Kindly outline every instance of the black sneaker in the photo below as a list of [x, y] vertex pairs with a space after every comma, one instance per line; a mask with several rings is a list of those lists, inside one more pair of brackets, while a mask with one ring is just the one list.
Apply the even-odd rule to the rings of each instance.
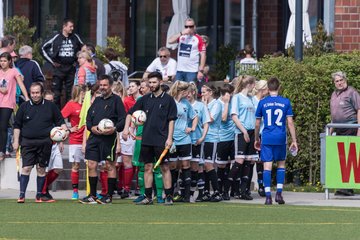
[[253, 198], [249, 195], [246, 193], [245, 194], [241, 194], [240, 197], [240, 199], [245, 200], [253, 200]]
[[171, 195], [167, 195], [169, 196], [166, 196], [164, 205], [173, 205], [173, 199]]
[[121, 199], [129, 198], [130, 194], [130, 192], [126, 190], [125, 189], [121, 195]]
[[48, 190], [47, 190], [45, 194], [42, 195], [46, 197], [49, 199], [53, 199], [52, 195], [50, 194]]
[[272, 205], [272, 200], [271, 195], [270, 197], [266, 197], [265, 205]]
[[207, 202], [210, 201], [211, 197], [210, 193], [208, 192], [204, 192], [204, 196], [203, 194], [202, 199], [203, 202]]
[[153, 204], [153, 200], [149, 198], [148, 198], [145, 196], [143, 200], [139, 202], [136, 203], [136, 205], [152, 205]]
[[223, 201], [224, 200], [225, 201], [229, 201], [230, 199], [229, 193], [225, 192], [222, 194]]
[[219, 192], [215, 192], [210, 198], [210, 202], [219, 202], [223, 200], [221, 194]]
[[44, 194], [37, 194], [35, 200], [36, 203], [51, 203], [55, 202], [55, 200], [51, 198], [46, 197]]
[[98, 199], [95, 201], [99, 204], [111, 204], [112, 202], [112, 197], [109, 195], [104, 196], [103, 198], [99, 199]]
[[261, 197], [265, 197], [266, 196], [265, 193], [264, 187], [259, 187], [258, 192], [259, 196]]
[[184, 197], [180, 195], [178, 195], [173, 198], [173, 202], [184, 202]]
[[97, 202], [97, 198], [91, 195], [89, 195], [85, 197], [84, 198], [79, 200], [80, 203], [85, 204], [98, 204]]
[[279, 204], [285, 204], [285, 202], [283, 198], [281, 193], [276, 193], [275, 199], [275, 203], [276, 202]]

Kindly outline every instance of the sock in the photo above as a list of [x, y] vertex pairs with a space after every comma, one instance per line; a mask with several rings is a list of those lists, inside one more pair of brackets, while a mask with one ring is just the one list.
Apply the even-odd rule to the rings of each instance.
[[124, 185], [123, 187], [124, 177], [124, 169], [122, 163], [119, 168], [118, 166], [118, 183], [117, 188], [118, 190], [123, 189]]
[[42, 194], [42, 190], [44, 186], [45, 180], [45, 176], [39, 177], [41, 176], [37, 176], [37, 196]]
[[257, 171], [258, 179], [259, 188], [262, 188], [263, 186], [263, 164], [261, 163], [256, 163], [256, 167]]
[[116, 185], [116, 178], [108, 178], [107, 182], [108, 186], [108, 191], [107, 195], [111, 197], [113, 196], [114, 192], [114, 188]]
[[130, 191], [131, 187], [132, 180], [133, 176], [133, 167], [129, 167], [131, 168], [124, 168], [124, 172], [123, 170], [124, 176], [124, 181], [123, 183], [125, 192], [126, 191]]
[[208, 172], [207, 173], [208, 177], [210, 181], [214, 192], [218, 192], [219, 191], [218, 180], [218, 179], [215, 169], [212, 170]]
[[205, 184], [204, 187], [204, 191], [206, 192], [210, 192], [210, 180], [208, 172], [204, 171], [204, 177], [205, 175], [204, 180]]
[[224, 172], [224, 168], [218, 168], [217, 170], [217, 174], [218, 180], [217, 178], [220, 193], [224, 192], [223, 191], [223, 184]]
[[240, 182], [240, 174], [242, 170], [243, 166], [244, 165], [237, 162], [235, 162], [231, 168], [229, 173], [228, 178], [232, 187], [232, 189], [231, 191], [235, 194], [233, 195], [237, 195], [239, 194]]
[[152, 199], [152, 187], [150, 188], [145, 188], [145, 196], [150, 199]]
[[271, 197], [271, 171], [267, 170], [264, 170], [263, 174], [263, 178], [265, 190], [265, 193], [266, 197]]
[[29, 175], [25, 175], [21, 174], [20, 179], [20, 198], [25, 198], [25, 195], [27, 187], [29, 180]]
[[106, 195], [108, 191], [108, 182], [107, 184], [108, 175], [107, 171], [100, 171], [100, 175], [101, 189], [102, 187], [101, 193], [102, 195]]
[[139, 185], [140, 195], [144, 195], [145, 193], [144, 175], [144, 167], [140, 167], [138, 175], [138, 179]]
[[277, 193], [282, 193], [283, 186], [285, 179], [285, 168], [277, 168], [277, 173], [275, 174], [277, 174], [276, 178], [277, 182]]
[[182, 169], [183, 177], [184, 193], [184, 195], [185, 199], [189, 199], [190, 197], [191, 178], [191, 173], [190, 168], [186, 169]]
[[139, 167], [137, 167], [133, 166], [133, 179], [135, 176], [135, 189], [138, 190], [139, 188], [138, 177]]
[[250, 167], [248, 176], [248, 180], [246, 188], [247, 193], [248, 192], [250, 192], [251, 186], [251, 182], [253, 175], [254, 164], [250, 163], [249, 166]]
[[165, 195], [167, 196], [171, 196], [171, 193], [172, 189], [171, 188], [169, 189], [164, 189]]
[[227, 193], [228, 195], [230, 187], [230, 182], [228, 178], [229, 173], [230, 169], [230, 166], [228, 166], [224, 168], [223, 179], [222, 178], [224, 193]]
[[204, 192], [205, 178], [205, 172], [202, 172], [198, 173], [198, 178], [197, 185], [199, 193], [199, 196], [202, 197]]
[[250, 162], [246, 161], [245, 163], [244, 161], [243, 167], [241, 173], [241, 184], [240, 186], [241, 194], [246, 194], [246, 189], [248, 185], [249, 178], [250, 172]]
[[178, 178], [178, 170], [176, 169], [172, 169], [174, 170], [170, 170], [171, 174], [172, 182], [172, 194], [174, 193], [176, 185]]
[[161, 171], [158, 167], [155, 171], [154, 169], [154, 181], [156, 189], [156, 195], [157, 197], [161, 197], [162, 199], [163, 189], [163, 180]]
[[78, 192], [79, 176], [79, 172], [71, 171], [71, 175], [72, 187], [74, 192]]
[[184, 177], [183, 171], [181, 170], [179, 175], [178, 182], [179, 187], [180, 195], [184, 197], [185, 195], [185, 191], [184, 193], [185, 188], [184, 185], [185, 187], [184, 183], [185, 184], [183, 180], [183, 175]]
[[94, 197], [96, 197], [97, 185], [98, 178], [97, 176], [95, 177], [91, 177], [89, 176], [90, 191], [90, 195]]
[[198, 180], [198, 172], [196, 171], [191, 171], [191, 183], [190, 194], [193, 195], [196, 190], [196, 188]]
[[56, 180], [59, 175], [59, 174], [54, 171], [55, 170], [50, 170], [46, 176], [46, 177], [43, 189], [42, 188], [42, 192], [44, 195], [47, 191], [49, 186]]

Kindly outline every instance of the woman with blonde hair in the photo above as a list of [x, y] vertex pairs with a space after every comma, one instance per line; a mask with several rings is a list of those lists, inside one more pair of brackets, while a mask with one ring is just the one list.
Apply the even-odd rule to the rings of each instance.
[[74, 85], [72, 91], [72, 96], [71, 100], [67, 103], [61, 111], [63, 117], [68, 119], [71, 125], [69, 139], [69, 160], [72, 164], [71, 177], [73, 192], [72, 199], [77, 200], [79, 197], [78, 191], [79, 175], [79, 171], [80, 161], [84, 161], [84, 155], [82, 152], [82, 147], [83, 137], [85, 126], [78, 127], [80, 119], [80, 113], [86, 90], [85, 85]]
[[89, 52], [87, 51], [81, 51], [77, 53], [77, 55], [79, 66], [75, 74], [74, 85], [92, 85], [96, 83], [97, 79], [96, 71], [96, 67], [94, 62]]
[[[181, 81], [176, 81], [170, 89], [169, 93], [174, 99], [176, 103], [177, 107], [177, 118], [174, 125], [174, 135], [173, 133], [174, 144], [176, 148], [176, 152], [170, 154], [170, 167], [172, 178], [173, 187], [177, 180], [178, 176], [178, 172], [176, 169], [177, 161], [179, 160], [181, 164], [181, 169], [182, 173], [181, 176], [182, 183], [184, 188], [180, 195], [180, 199], [185, 202], [190, 202], [190, 189], [191, 181], [190, 160], [192, 159], [191, 150], [191, 140], [190, 133], [195, 131], [198, 122], [198, 118], [191, 105], [189, 101], [186, 99], [189, 93], [189, 83]], [[189, 122], [191, 122], [191, 126], [188, 127]]]
[[[252, 179], [249, 179], [250, 169], [250, 162], [258, 159], [258, 154], [254, 147], [255, 112], [256, 106], [254, 98], [251, 94], [255, 86], [256, 77], [250, 76], [245, 76], [238, 81], [235, 87], [235, 94], [232, 99], [231, 104], [231, 116], [236, 126], [235, 131], [235, 161], [229, 173], [229, 180], [234, 182], [239, 172], [241, 177], [240, 195], [240, 199], [247, 200], [251, 200], [253, 199], [246, 190], [248, 183]], [[234, 190], [238, 192], [238, 189]]]

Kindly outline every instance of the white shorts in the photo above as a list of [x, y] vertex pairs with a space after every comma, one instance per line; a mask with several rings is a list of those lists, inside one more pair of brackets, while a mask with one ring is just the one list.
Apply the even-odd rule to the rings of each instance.
[[123, 155], [132, 156], [134, 152], [135, 142], [135, 141], [132, 137], [128, 137], [127, 141], [124, 141], [121, 136], [120, 138], [121, 150], [121, 154]]
[[59, 145], [57, 144], [53, 144], [50, 158], [47, 170], [49, 171], [53, 169], [63, 169], [63, 162], [59, 147]]
[[73, 145], [69, 145], [69, 162], [74, 163], [72, 162], [76, 162], [79, 163], [79, 162], [84, 160], [84, 154], [82, 152], [82, 145], [80, 144], [71, 144]]

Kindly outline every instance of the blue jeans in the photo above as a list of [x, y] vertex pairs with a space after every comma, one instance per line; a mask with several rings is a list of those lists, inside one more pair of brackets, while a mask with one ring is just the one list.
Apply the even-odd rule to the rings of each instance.
[[176, 73], [175, 80], [178, 80], [188, 82], [195, 82], [197, 78], [197, 72], [191, 72], [177, 71]]

